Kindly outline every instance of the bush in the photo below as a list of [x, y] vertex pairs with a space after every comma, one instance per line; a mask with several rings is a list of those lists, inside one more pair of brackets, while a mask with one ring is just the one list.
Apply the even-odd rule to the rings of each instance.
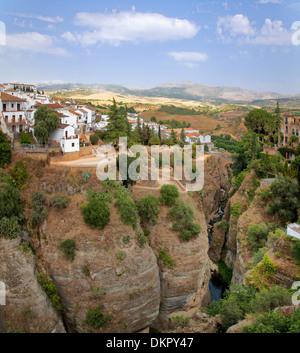
[[268, 238], [268, 234], [276, 229], [278, 226], [274, 224], [264, 223], [259, 225], [257, 224], [248, 226], [247, 236], [247, 240], [248, 242], [252, 247], [255, 252], [260, 248], [264, 247], [265, 244]]
[[27, 169], [24, 165], [22, 161], [18, 161], [20, 162], [17, 162], [12, 171], [12, 176], [16, 182], [17, 187], [20, 189], [25, 183], [28, 180], [29, 176]]
[[173, 206], [177, 198], [178, 200], [179, 196], [179, 192], [176, 186], [174, 185], [163, 185], [160, 191], [161, 196], [160, 197], [160, 201], [164, 204], [169, 206]]
[[147, 242], [147, 239], [144, 233], [139, 233], [137, 237], [139, 245], [141, 248], [145, 248], [144, 247]]
[[85, 222], [90, 226], [94, 228], [98, 227], [99, 230], [101, 230], [109, 223], [110, 217], [110, 209], [108, 205], [104, 201], [100, 201], [96, 199], [93, 199], [82, 209]]
[[274, 286], [267, 290], [263, 290], [257, 293], [256, 294], [254, 299], [251, 304], [251, 310], [256, 313], [261, 313], [273, 310], [278, 307], [291, 305], [291, 293], [286, 289], [279, 286]]
[[43, 289], [51, 301], [53, 307], [58, 311], [62, 311], [63, 307], [63, 305], [59, 296], [58, 291], [54, 283], [49, 279], [48, 279], [46, 275], [42, 273], [40, 273], [37, 279], [38, 281], [41, 285]]
[[0, 219], [4, 217], [10, 218], [14, 216], [15, 216], [20, 220], [24, 220], [22, 205], [21, 206], [20, 194], [19, 190], [8, 182], [1, 182], [0, 180]]
[[107, 322], [111, 320], [111, 315], [109, 315], [105, 317], [102, 312], [102, 307], [101, 305], [99, 306], [93, 310], [89, 310], [86, 315], [86, 318], [85, 323], [89, 326], [93, 327], [94, 329], [98, 329], [104, 326]]
[[121, 219], [125, 224], [130, 225], [135, 229], [137, 227], [138, 217], [138, 211], [135, 203], [131, 198], [127, 197], [123, 197], [118, 199], [115, 205], [120, 213]]
[[142, 222], [155, 222], [160, 211], [159, 206], [159, 199], [153, 196], [153, 195], [149, 195], [145, 197], [140, 199], [137, 204], [138, 211]]
[[12, 150], [10, 142], [6, 134], [4, 134], [1, 130], [0, 132], [0, 167], [2, 167], [11, 162], [12, 156]]
[[69, 198], [67, 196], [63, 195], [56, 195], [52, 197], [50, 201], [50, 205], [58, 209], [63, 209], [68, 207], [69, 202]]
[[45, 202], [45, 193], [42, 191], [36, 191], [32, 193], [31, 198], [33, 206], [42, 206]]
[[252, 324], [243, 328], [242, 331], [244, 333], [287, 333], [289, 328], [289, 318], [285, 318], [280, 312], [270, 312], [262, 316], [261, 316]]
[[30, 217], [29, 222], [32, 228], [35, 228], [43, 223], [47, 217], [48, 212], [44, 206], [35, 206], [34, 210], [32, 212]]
[[75, 257], [76, 244], [74, 240], [68, 239], [67, 239], [60, 244], [60, 248], [61, 248], [64, 254], [64, 257], [69, 260], [73, 262]]
[[163, 265], [171, 269], [175, 267], [176, 265], [176, 261], [169, 256], [164, 248], [161, 248], [159, 254], [159, 260], [161, 260], [163, 261]]
[[201, 225], [194, 223], [194, 213], [191, 207], [186, 205], [182, 200], [179, 200], [176, 205], [171, 208], [168, 214], [168, 218], [174, 221], [176, 221], [173, 225], [173, 230], [180, 232], [179, 237], [186, 241], [190, 241], [192, 238], [198, 236], [201, 231]]
[[32, 139], [30, 134], [28, 133], [22, 133], [20, 137], [20, 143], [26, 145], [28, 145], [32, 143]]
[[11, 240], [16, 238], [20, 235], [21, 227], [18, 222], [18, 218], [16, 216], [12, 216], [11, 218], [4, 217], [1, 219], [0, 220], [0, 236], [5, 237], [3, 238], [11, 239]]
[[299, 265], [300, 265], [300, 242], [298, 239], [295, 244], [293, 246], [292, 250], [293, 254]]
[[90, 136], [90, 141], [92, 145], [97, 145], [99, 141], [99, 136], [95, 134], [94, 134]]

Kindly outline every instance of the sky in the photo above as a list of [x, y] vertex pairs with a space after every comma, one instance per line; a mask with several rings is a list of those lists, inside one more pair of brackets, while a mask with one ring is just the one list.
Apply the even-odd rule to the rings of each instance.
[[0, 81], [25, 83], [58, 82], [115, 84], [131, 87], [151, 88], [164, 83], [189, 81], [212, 86], [227, 86], [259, 91], [269, 91], [285, 94], [300, 94], [300, 0], [223, 0], [219, 1], [175, 0], [50, 0], [0, 0]]

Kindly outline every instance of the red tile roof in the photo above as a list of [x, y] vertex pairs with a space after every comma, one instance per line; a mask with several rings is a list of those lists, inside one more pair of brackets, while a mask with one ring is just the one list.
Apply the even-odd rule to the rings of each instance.
[[1, 96], [0, 96], [2, 101], [13, 101], [26, 102], [26, 99], [22, 99], [15, 96], [13, 96], [4, 92], [1, 92]]

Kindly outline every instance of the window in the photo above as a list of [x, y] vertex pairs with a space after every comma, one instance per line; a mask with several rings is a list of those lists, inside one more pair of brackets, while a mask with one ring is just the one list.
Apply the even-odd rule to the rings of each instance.
[[296, 132], [296, 136], [299, 136], [299, 130], [297, 128]]
[[295, 135], [295, 129], [292, 129], [292, 134]]
[[288, 133], [288, 127], [286, 127], [286, 133]]
[[72, 143], [72, 147], [75, 147], [75, 143]]
[[288, 124], [288, 118], [286, 118], [286, 124]]

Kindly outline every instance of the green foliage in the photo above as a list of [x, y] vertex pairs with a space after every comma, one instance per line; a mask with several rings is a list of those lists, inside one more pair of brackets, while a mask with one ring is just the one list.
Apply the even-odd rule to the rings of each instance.
[[56, 111], [48, 109], [46, 106], [40, 106], [42, 107], [38, 108], [34, 115], [35, 123], [34, 130], [35, 136], [39, 143], [43, 144], [47, 143], [50, 135], [53, 131], [57, 129], [60, 122], [60, 118], [58, 116]]
[[63, 309], [63, 305], [60, 298], [58, 291], [55, 285], [45, 274], [41, 273], [40, 272], [37, 279], [38, 281], [49, 298], [51, 302], [53, 307], [60, 313]]
[[221, 317], [223, 330], [226, 332], [229, 327], [233, 325], [244, 319], [245, 315], [250, 312], [251, 308], [251, 302], [255, 295], [255, 289], [239, 285], [233, 285], [230, 289], [226, 291], [224, 296], [219, 303], [212, 304], [209, 310], [209, 314], [214, 315], [220, 314]]
[[90, 275], [90, 270], [88, 265], [84, 265], [82, 268], [82, 272], [83, 272], [85, 276], [89, 277]]
[[0, 179], [0, 219], [4, 217], [10, 218], [14, 216], [18, 218], [21, 221], [25, 220], [24, 219], [23, 210], [21, 203], [19, 190], [14, 186], [12, 184], [10, 180], [8, 181], [1, 181]]
[[160, 190], [160, 201], [164, 204], [170, 206], [174, 205], [175, 201], [179, 198], [179, 193], [178, 189], [175, 185], [171, 185], [165, 184], [167, 185], [163, 185]]
[[144, 233], [139, 233], [137, 236], [138, 241], [140, 248], [144, 248], [145, 244], [147, 243], [147, 239]]
[[82, 177], [85, 183], [86, 182], [91, 178], [91, 172], [86, 172], [88, 173], [82, 173]]
[[265, 110], [259, 109], [253, 109], [245, 118], [245, 125], [249, 130], [253, 130], [254, 132], [258, 134], [262, 134], [266, 135], [271, 134], [273, 135], [277, 132], [278, 128], [278, 123], [280, 126], [280, 121], [278, 121], [269, 113]]
[[191, 319], [188, 317], [186, 317], [182, 315], [174, 317], [173, 316], [172, 320], [176, 325], [182, 327], [180, 328], [185, 328], [189, 323]]
[[46, 218], [48, 213], [45, 207], [44, 208], [45, 198], [45, 193], [41, 191], [36, 191], [32, 193], [31, 197], [33, 208], [29, 221], [30, 225], [34, 228], [41, 225], [44, 221]]
[[29, 178], [30, 176], [27, 171], [27, 169], [22, 161], [18, 161], [20, 162], [17, 162], [12, 171], [12, 176], [16, 182], [17, 187], [20, 189], [26, 182]]
[[231, 282], [233, 275], [233, 270], [227, 266], [223, 260], [220, 260], [218, 264], [218, 270], [219, 274], [224, 282], [229, 286]]
[[66, 195], [62, 195], [58, 194], [52, 197], [50, 201], [50, 205], [58, 209], [64, 209], [68, 207], [69, 203], [69, 199]]
[[291, 306], [291, 295], [290, 291], [282, 287], [278, 286], [273, 286], [268, 289], [266, 289], [256, 293], [255, 297], [251, 303], [251, 308], [252, 312], [257, 313], [261, 313], [270, 311], [282, 306]]
[[299, 265], [300, 265], [300, 240], [297, 240], [295, 244], [294, 244], [292, 249], [293, 253], [293, 254]]
[[87, 224], [93, 228], [99, 227], [97, 228], [101, 230], [109, 223], [110, 217], [110, 209], [106, 202], [98, 200], [99, 199], [93, 199], [85, 206], [84, 206], [82, 210], [84, 219]]
[[223, 134], [219, 136], [212, 135], [211, 139], [217, 148], [221, 148], [231, 153], [237, 153], [239, 152], [239, 148], [241, 144], [241, 142], [239, 142], [231, 137], [230, 135], [223, 135]]
[[92, 145], [97, 145], [99, 141], [99, 136], [96, 134], [92, 134], [94, 135], [90, 135], [90, 141]]
[[[123, 183], [127, 188], [129, 184], [130, 185], [134, 185], [136, 182], [136, 180], [131, 179], [130, 176], [129, 169], [133, 162], [134, 163], [138, 158], [136, 157], [131, 157], [127, 155], [125, 155], [125, 157], [127, 160], [127, 167], [126, 171], [122, 170], [126, 168], [123, 167], [125, 163], [124, 158], [120, 158], [120, 154], [117, 159], [117, 168], [123, 181]], [[140, 165], [139, 165], [136, 170], [137, 173], [141, 172], [140, 171]]]
[[161, 142], [158, 136], [154, 136], [150, 138], [149, 143], [150, 146], [155, 145], [160, 145], [161, 143]]
[[28, 133], [22, 133], [20, 137], [20, 143], [23, 145], [30, 145], [32, 143], [32, 139], [30, 134]]
[[280, 312], [270, 312], [266, 314], [257, 318], [255, 323], [253, 323], [243, 328], [242, 331], [244, 333], [287, 333], [289, 328], [289, 319], [284, 317]]
[[142, 222], [144, 223], [149, 222], [156, 222], [157, 217], [160, 211], [159, 204], [159, 199], [152, 195], [148, 195], [145, 197], [140, 199], [137, 204], [138, 211]]
[[258, 289], [265, 289], [269, 288], [272, 284], [273, 283], [270, 283], [271, 276], [275, 273], [277, 269], [277, 265], [271, 261], [271, 260], [267, 254], [265, 254], [262, 262], [258, 263], [256, 267], [250, 272], [250, 274], [245, 277], [245, 280], [246, 284], [254, 287]]
[[223, 220], [217, 224], [217, 226], [218, 228], [223, 230], [225, 232], [227, 231], [229, 226], [227, 222], [224, 220]]
[[242, 210], [242, 204], [239, 202], [234, 203], [231, 207], [231, 215], [232, 215], [238, 218], [238, 217], [242, 215], [243, 211]]
[[86, 317], [85, 323], [89, 326], [93, 327], [94, 329], [98, 329], [102, 327], [108, 322], [111, 320], [111, 315], [105, 316], [103, 315], [102, 311], [102, 307], [101, 305], [96, 308], [87, 312]]
[[6, 134], [4, 134], [1, 130], [0, 132], [0, 167], [2, 167], [6, 165], [6, 164], [10, 164], [12, 157], [12, 151], [10, 142]]
[[124, 223], [128, 225], [132, 225], [133, 229], [136, 229], [138, 220], [138, 211], [135, 202], [131, 198], [127, 196], [128, 197], [123, 197], [119, 198], [115, 204], [120, 214], [121, 218], [121, 219]]
[[75, 257], [76, 244], [74, 240], [70, 239], [68, 239], [60, 243], [60, 247], [62, 250], [64, 254], [64, 257], [69, 260], [73, 262]]
[[263, 259], [266, 252], [264, 249], [260, 249], [254, 254], [252, 263], [254, 267], [258, 265], [258, 263], [260, 263]]
[[270, 190], [271, 191], [270, 196], [271, 202], [268, 203], [267, 208], [267, 212], [271, 215], [277, 215], [281, 220], [283, 224], [288, 223], [292, 223], [296, 221], [298, 217], [297, 215], [299, 195], [299, 187], [297, 179], [290, 179], [289, 177], [279, 176], [278, 180], [272, 183]]
[[194, 222], [194, 214], [193, 209], [185, 204], [182, 200], [178, 200], [176, 204], [172, 207], [168, 213], [168, 218], [174, 221], [173, 230], [181, 233], [179, 235], [182, 240], [186, 241], [190, 241], [194, 237], [198, 236], [201, 231], [201, 226]]
[[241, 186], [243, 182], [244, 181], [247, 174], [247, 170], [245, 170], [241, 172], [235, 179], [235, 189], [238, 190]]
[[111, 193], [106, 191], [99, 191], [97, 192], [92, 190], [88, 190], [87, 193], [89, 202], [90, 201], [94, 199], [99, 200], [97, 201], [102, 201], [108, 204], [109, 204], [113, 201], [114, 197], [115, 196]]
[[3, 238], [11, 239], [11, 240], [16, 238], [20, 235], [21, 227], [19, 224], [18, 219], [16, 216], [12, 216], [11, 218], [4, 217], [0, 219], [0, 236], [5, 237]]
[[264, 223], [259, 225], [257, 224], [248, 226], [247, 236], [247, 240], [249, 244], [250, 244], [255, 252], [260, 248], [264, 247], [265, 244], [267, 240], [268, 236], [269, 233], [275, 231], [276, 227], [277, 229], [278, 227], [276, 224]]
[[117, 258], [117, 259], [122, 261], [126, 258], [126, 254], [124, 252], [120, 251], [119, 253], [118, 251]]
[[176, 267], [176, 261], [169, 256], [166, 250], [167, 249], [161, 248], [160, 249], [159, 255], [158, 259], [163, 261], [163, 265], [171, 269], [175, 267]]

